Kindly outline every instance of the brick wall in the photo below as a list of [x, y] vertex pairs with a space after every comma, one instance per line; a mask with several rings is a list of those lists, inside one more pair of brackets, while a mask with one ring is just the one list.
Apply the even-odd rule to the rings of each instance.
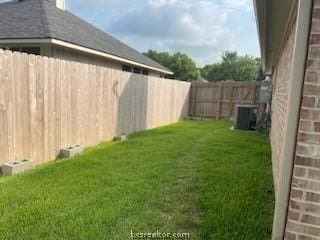
[[286, 239], [291, 240], [297, 240], [304, 239], [313, 240], [320, 239], [320, 0], [314, 0], [313, 16], [309, 44], [309, 49], [308, 58], [306, 66], [302, 104], [301, 108], [296, 151], [294, 166], [294, 171], [292, 179], [291, 191], [286, 231]]
[[295, 26], [292, 26], [291, 31], [288, 35], [287, 41], [281, 55], [276, 68], [272, 77], [273, 86], [272, 115], [272, 126], [270, 134], [272, 149], [273, 172], [275, 189], [277, 193], [279, 179], [280, 177], [282, 163], [281, 160], [281, 155], [283, 148], [284, 129], [286, 116], [287, 112], [288, 90], [288, 83], [291, 78], [292, 62], [293, 52], [295, 33]]

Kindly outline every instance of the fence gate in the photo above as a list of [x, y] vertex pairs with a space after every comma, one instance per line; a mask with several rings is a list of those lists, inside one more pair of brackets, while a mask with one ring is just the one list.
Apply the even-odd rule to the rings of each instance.
[[193, 83], [191, 88], [190, 103], [190, 116], [194, 117], [213, 118], [219, 119], [224, 118], [233, 118], [234, 114], [235, 106], [239, 104], [247, 104], [254, 105], [258, 103], [258, 95], [260, 86], [260, 82], [240, 82], [220, 81], [222, 82], [208, 83]]

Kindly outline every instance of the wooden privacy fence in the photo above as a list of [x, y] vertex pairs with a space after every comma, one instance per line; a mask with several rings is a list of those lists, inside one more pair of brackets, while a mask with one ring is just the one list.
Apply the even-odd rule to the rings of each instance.
[[129, 133], [152, 128], [175, 122], [188, 115], [190, 83], [127, 73], [116, 70], [98, 66], [78, 63], [25, 54], [0, 51], [0, 163], [17, 160], [28, 159], [40, 163], [55, 159], [61, 148], [76, 144], [91, 146], [110, 139], [120, 134]]
[[235, 106], [238, 104], [258, 104], [258, 90], [260, 86], [260, 82], [238, 82], [220, 81], [222, 82], [210, 83], [193, 83], [191, 88], [190, 105], [190, 116], [195, 117], [214, 118], [218, 119], [223, 118], [232, 118], [234, 115]]

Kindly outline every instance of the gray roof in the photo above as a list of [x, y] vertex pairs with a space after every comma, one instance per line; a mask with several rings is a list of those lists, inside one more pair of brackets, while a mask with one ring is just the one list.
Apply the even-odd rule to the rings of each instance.
[[46, 39], [51, 38], [60, 40], [109, 54], [116, 56], [152, 67], [171, 72], [171, 71], [163, 66], [116, 39], [99, 29], [95, 27], [69, 12], [57, 8], [46, 0], [21, 0], [0, 4], [0, 39]]

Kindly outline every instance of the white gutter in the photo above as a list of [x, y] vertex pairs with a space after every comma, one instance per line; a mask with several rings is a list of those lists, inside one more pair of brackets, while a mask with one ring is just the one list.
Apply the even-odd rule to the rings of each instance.
[[[254, 10], [256, 19], [256, 23], [258, 31], [259, 43], [260, 43], [261, 57], [263, 68], [266, 72], [267, 75], [270, 74], [269, 69], [267, 69], [266, 62], [266, 40], [267, 42], [266, 33], [266, 14], [267, 10], [266, 5], [266, 0], [262, 0], [258, 1], [259, 0], [253, 0]], [[258, 6], [259, 4], [259, 8]]]
[[298, 11], [296, 27], [295, 41], [293, 53], [292, 70], [292, 78], [289, 83], [288, 105], [286, 119], [286, 125], [284, 135], [284, 148], [280, 159], [282, 159], [282, 169], [280, 182], [276, 202], [273, 226], [273, 233], [272, 240], [283, 240], [286, 226], [288, 208], [291, 186], [292, 175], [294, 163], [295, 152], [301, 102], [305, 70], [307, 55], [310, 24], [312, 5], [312, 0], [299, 0], [298, 7]]
[[170, 71], [163, 70], [158, 68], [149, 66], [141, 63], [130, 60], [110, 54], [84, 47], [74, 44], [63, 41], [57, 39], [53, 39], [49, 38], [50, 39], [2, 39], [0, 40], [0, 44], [14, 44], [12, 43], [21, 44], [51, 44], [83, 52], [106, 58], [111, 60], [136, 66], [163, 73], [170, 75], [173, 75], [174, 73]]

